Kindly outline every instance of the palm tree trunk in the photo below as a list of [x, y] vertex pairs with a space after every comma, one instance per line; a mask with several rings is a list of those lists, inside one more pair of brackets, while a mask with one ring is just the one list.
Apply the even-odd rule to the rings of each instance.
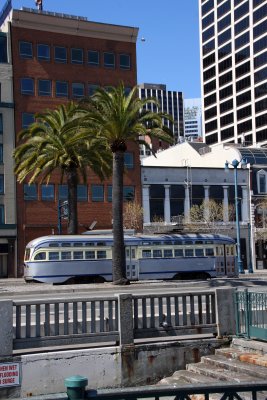
[[112, 206], [113, 228], [114, 245], [113, 246], [113, 284], [126, 284], [130, 282], [126, 278], [126, 270], [125, 247], [124, 243], [123, 222], [123, 181], [124, 159], [124, 153], [121, 151], [117, 151], [113, 153], [113, 175], [112, 198]]
[[77, 234], [78, 232], [78, 220], [77, 199], [77, 169], [75, 168], [70, 168], [67, 174], [68, 196], [68, 209], [69, 213], [68, 220], [68, 224], [67, 233], [70, 234]]

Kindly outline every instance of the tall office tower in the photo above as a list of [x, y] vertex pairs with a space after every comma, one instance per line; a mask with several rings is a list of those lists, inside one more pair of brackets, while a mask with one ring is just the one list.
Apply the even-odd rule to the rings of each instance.
[[[6, 206], [6, 222], [12, 224], [16, 215], [17, 240], [16, 249], [7, 241], [7, 257], [12, 256], [18, 252], [18, 271], [8, 271], [8, 276], [22, 275], [23, 255], [26, 243], [36, 237], [58, 232], [58, 205], [67, 199], [67, 182], [61, 182], [60, 173], [53, 173], [49, 184], [17, 184], [14, 198], [15, 180], [11, 155], [18, 133], [34, 121], [35, 114], [48, 108], [53, 110], [59, 105], [91, 95], [98, 86], [106, 87], [115, 86], [123, 81], [127, 89], [136, 85], [136, 43], [138, 28], [91, 22], [86, 18], [34, 9], [25, 8], [21, 10], [11, 9], [11, 0], [8, 0], [0, 14], [0, 79], [2, 91], [2, 97], [0, 105], [0, 237], [3, 207]], [[112, 184], [111, 178], [102, 182], [90, 170], [87, 182], [80, 181], [78, 187], [78, 203], [79, 231], [83, 232], [96, 220], [98, 228], [112, 228], [111, 208]], [[141, 203], [140, 162], [138, 145], [129, 144], [125, 156], [127, 171], [124, 178], [124, 200], [135, 199]], [[9, 211], [15, 198], [17, 210]], [[66, 233], [66, 223], [64, 219], [61, 232]], [[3, 140], [3, 153], [1, 158], [1, 144]]]
[[184, 133], [185, 139], [190, 140], [192, 140], [197, 139], [202, 137], [202, 117], [201, 104], [201, 100], [200, 98], [197, 98], [193, 99], [184, 99]]
[[236, 143], [242, 143], [247, 146], [254, 145], [262, 146], [267, 143], [267, 49], [267, 0], [199, 0], [201, 60], [202, 93], [203, 109], [203, 131], [204, 141], [210, 145], [223, 142]]
[[[180, 138], [184, 138], [184, 127], [183, 104], [183, 93], [175, 91], [170, 91], [166, 89], [166, 85], [162, 84], [154, 84], [144, 83], [139, 85], [139, 97], [143, 99], [144, 98], [153, 97], [157, 99], [160, 105], [160, 110], [171, 115], [173, 119], [173, 123], [166, 120], [166, 125], [172, 130], [174, 138], [175, 143], [179, 142]], [[157, 109], [156, 105], [147, 105], [147, 109], [152, 109], [150, 110], [156, 111]]]

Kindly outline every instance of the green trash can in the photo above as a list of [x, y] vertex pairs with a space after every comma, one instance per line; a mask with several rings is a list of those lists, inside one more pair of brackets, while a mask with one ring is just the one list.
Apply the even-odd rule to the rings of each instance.
[[67, 393], [68, 397], [69, 400], [84, 400], [85, 396], [85, 388], [88, 384], [88, 379], [85, 377], [79, 375], [75, 375], [65, 379], [64, 383], [67, 389]]

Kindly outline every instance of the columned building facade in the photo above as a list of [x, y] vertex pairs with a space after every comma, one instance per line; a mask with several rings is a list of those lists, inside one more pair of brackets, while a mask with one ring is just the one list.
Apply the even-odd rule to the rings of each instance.
[[203, 132], [204, 142], [211, 146], [219, 143], [237, 143], [247, 146], [265, 145], [267, 141], [267, 119], [266, 115], [267, 103], [267, 0], [199, 0], [200, 42], [202, 102], [203, 112]]
[[[192, 206], [199, 205], [210, 200], [214, 200], [218, 203], [222, 204], [223, 210], [223, 221], [219, 223], [221, 231], [221, 233], [235, 237], [235, 221], [233, 217], [229, 222], [229, 209], [231, 206], [234, 211], [235, 203], [235, 192], [234, 171], [230, 170], [227, 174], [224, 169], [202, 168], [190, 168], [189, 174], [187, 167], [180, 167], [174, 168], [168, 167], [164, 168], [160, 167], [142, 167], [142, 186], [144, 218], [144, 225], [145, 229], [160, 222], [171, 229], [175, 229], [175, 225], [186, 228], [186, 224], [190, 224], [190, 210]], [[248, 177], [249, 175], [247, 170], [240, 170], [238, 174], [238, 186], [239, 210], [241, 233], [242, 256], [246, 267], [249, 256], [246, 247], [246, 242], [248, 239], [248, 225], [250, 220], [249, 209], [249, 192]], [[208, 215], [206, 215], [204, 220], [208, 220]], [[208, 207], [206, 212], [209, 212]]]

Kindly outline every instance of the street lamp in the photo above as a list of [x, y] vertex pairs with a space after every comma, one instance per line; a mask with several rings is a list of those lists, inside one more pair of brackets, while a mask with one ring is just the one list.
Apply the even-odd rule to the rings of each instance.
[[234, 169], [234, 173], [235, 193], [235, 201], [236, 221], [236, 226], [237, 246], [237, 260], [238, 270], [240, 274], [244, 274], [244, 271], [243, 262], [241, 258], [240, 243], [240, 227], [239, 223], [238, 202], [238, 195], [237, 174], [237, 169], [239, 165], [244, 169], [247, 167], [247, 162], [246, 160], [242, 158], [241, 161], [239, 161], [235, 159], [230, 164], [227, 160], [225, 163], [225, 170], [229, 170], [229, 165], [233, 167]]

